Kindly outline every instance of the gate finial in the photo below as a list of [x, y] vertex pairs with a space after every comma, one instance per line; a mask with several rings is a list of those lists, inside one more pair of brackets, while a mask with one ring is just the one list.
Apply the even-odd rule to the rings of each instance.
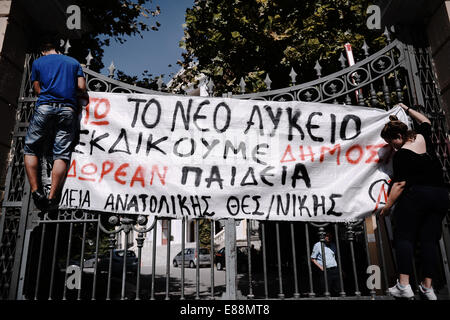
[[207, 89], [209, 96], [212, 96], [213, 95], [214, 83], [212, 79], [210, 77], [209, 80], [207, 84]]
[[88, 56], [86, 58], [86, 67], [89, 68], [91, 63], [91, 61], [93, 58], [92, 54], [91, 56], [91, 51], [89, 50]]
[[291, 81], [292, 85], [295, 85], [296, 81], [296, 78], [297, 74], [292, 66], [291, 69], [289, 76], [291, 77]]
[[112, 61], [108, 69], [109, 71], [109, 77], [113, 77], [114, 76], [115, 66], [113, 61]]
[[341, 64], [341, 68], [344, 69], [346, 68], [346, 60], [342, 53], [342, 51], [340, 57], [338, 60], [339, 60]]
[[362, 47], [362, 48], [364, 51], [366, 57], [370, 56], [369, 55], [369, 47], [366, 42], [365, 39]]
[[243, 77], [241, 77], [240, 82], [239, 84], [241, 93], [245, 93], [246, 84]]
[[64, 54], [67, 55], [69, 51], [69, 49], [71, 46], [69, 40], [68, 38], [65, 44], [65, 49]]
[[158, 91], [162, 91], [162, 87], [163, 83], [162, 76], [160, 76], [157, 81]]
[[268, 90], [271, 90], [271, 84], [272, 82], [270, 78], [268, 73], [267, 72], [264, 82], [265, 83]]
[[383, 35], [385, 35], [386, 38], [389, 44], [391, 43], [390, 33], [386, 25]]
[[315, 64], [314, 68], [316, 71], [318, 79], [319, 78], [321, 77], [321, 70], [322, 68], [318, 61], [319, 60], [316, 60], [316, 64]]

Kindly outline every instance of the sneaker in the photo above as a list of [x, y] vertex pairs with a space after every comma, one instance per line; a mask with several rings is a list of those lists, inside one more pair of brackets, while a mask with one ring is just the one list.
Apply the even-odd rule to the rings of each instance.
[[393, 296], [399, 298], [413, 298], [414, 296], [414, 294], [409, 284], [403, 288], [400, 287], [400, 284], [397, 279], [397, 281], [396, 285], [388, 289], [389, 293]]
[[427, 288], [420, 284], [419, 286], [419, 290], [421, 294], [421, 296], [425, 298], [427, 300], [437, 300], [437, 296], [436, 296], [432, 287], [431, 288]]
[[48, 199], [48, 217], [51, 219], [55, 219], [58, 217], [59, 203], [59, 199]]
[[35, 190], [37, 191], [32, 192], [32, 196], [35, 206], [41, 211], [45, 211], [47, 208], [49, 203], [47, 198], [44, 193], [39, 190]]

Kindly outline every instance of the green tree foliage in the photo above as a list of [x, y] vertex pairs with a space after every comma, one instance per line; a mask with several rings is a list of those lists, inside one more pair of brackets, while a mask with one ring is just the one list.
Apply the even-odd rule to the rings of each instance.
[[211, 224], [209, 219], [199, 219], [201, 220], [197, 220], [199, 224], [199, 239], [201, 247], [205, 247], [210, 248], [211, 234]]
[[156, 19], [160, 12], [160, 8], [153, 5], [153, 0], [73, 0], [73, 4], [80, 6], [82, 17], [82, 29], [81, 36], [70, 40], [71, 44], [70, 55], [84, 63], [90, 50], [93, 57], [90, 68], [98, 72], [104, 65], [102, 61], [104, 50], [103, 48], [110, 45], [111, 40], [117, 41], [123, 44], [128, 36], [138, 36], [142, 37], [143, 32], [151, 30], [157, 31], [160, 24]]
[[[132, 76], [128, 75], [124, 72], [120, 70], [118, 70], [116, 74], [116, 79], [120, 81], [140, 87], [154, 90], [158, 90], [158, 80], [159, 76], [155, 76], [147, 71], [149, 70], [144, 70], [139, 78], [137, 75]], [[163, 75], [160, 76], [163, 77]]]
[[246, 81], [247, 91], [255, 92], [265, 89], [263, 80], [267, 72], [273, 82], [272, 89], [288, 86], [290, 82], [289, 73], [292, 66], [297, 74], [297, 84], [317, 78], [313, 67], [317, 60], [321, 63], [323, 75], [339, 70], [340, 66], [338, 59], [344, 49], [343, 45], [348, 42], [355, 48], [361, 48], [365, 39], [371, 50], [378, 50], [385, 44], [379, 30], [370, 30], [366, 27], [368, 0], [274, 0], [196, 0], [193, 7], [186, 12], [185, 36], [179, 45], [187, 50], [179, 64], [187, 70], [175, 80], [174, 86], [192, 83], [197, 75], [202, 73], [211, 78], [216, 86], [216, 92], [238, 92], [241, 76]]

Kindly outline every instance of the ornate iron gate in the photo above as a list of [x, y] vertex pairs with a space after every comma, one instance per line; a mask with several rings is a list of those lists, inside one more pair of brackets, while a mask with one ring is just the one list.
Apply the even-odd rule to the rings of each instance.
[[[229, 219], [221, 223], [202, 220], [182, 220], [158, 219], [145, 216], [120, 215], [74, 210], [61, 210], [57, 219], [39, 219], [30, 199], [30, 189], [25, 176], [23, 160], [23, 146], [25, 133], [34, 108], [30, 78], [32, 56], [27, 56], [17, 112], [17, 119], [0, 220], [0, 299], [216, 299], [220, 298], [237, 299], [279, 298], [310, 299], [319, 296], [316, 273], [310, 259], [312, 244], [319, 241], [324, 251], [325, 231], [331, 231], [336, 239], [339, 276], [339, 291], [335, 295], [340, 299], [384, 298], [395, 273], [395, 265], [390, 244], [392, 237], [389, 219], [372, 221], [377, 227], [374, 235], [365, 222], [326, 224], [291, 222], [260, 222]], [[269, 75], [265, 80], [268, 91], [245, 95], [245, 81], [240, 81], [241, 94], [233, 97], [240, 99], [258, 99], [284, 101], [295, 100], [358, 105], [387, 109], [399, 102], [423, 105], [434, 126], [433, 139], [445, 173], [446, 182], [450, 181], [445, 119], [436, 87], [428, 48], [419, 48], [391, 39], [386, 31], [388, 46], [369, 57], [369, 47], [363, 46], [366, 58], [347, 68], [343, 55], [339, 60], [343, 70], [322, 78], [320, 64], [316, 63], [317, 80], [297, 85], [295, 70], [290, 73], [292, 86], [272, 91]], [[108, 77], [89, 70], [90, 54], [84, 69], [90, 91], [170, 94], [165, 92], [148, 90], [114, 80], [114, 65], [110, 67]], [[191, 265], [194, 269], [185, 267], [185, 255], [175, 262], [174, 255], [179, 250], [183, 251], [190, 246], [197, 252], [203, 247], [209, 247], [210, 262], [215, 260], [215, 250], [225, 247], [226, 272], [215, 270], [213, 262], [208, 268], [200, 268], [199, 262]], [[434, 285], [444, 296], [449, 288], [450, 277], [447, 260], [450, 255], [450, 238], [447, 217], [444, 223], [444, 235], [440, 242], [442, 267]], [[372, 265], [381, 268], [381, 288], [367, 286], [367, 268]], [[181, 247], [175, 246], [171, 242], [172, 227], [176, 222], [181, 226]], [[325, 289], [319, 297], [332, 298], [326, 280]], [[209, 243], [201, 242], [199, 232], [209, 233]], [[157, 246], [158, 236], [165, 236], [165, 246]], [[236, 236], [236, 224], [244, 234], [243, 240]], [[214, 83], [208, 82], [208, 93], [213, 96]], [[145, 264], [146, 256], [151, 263]]]

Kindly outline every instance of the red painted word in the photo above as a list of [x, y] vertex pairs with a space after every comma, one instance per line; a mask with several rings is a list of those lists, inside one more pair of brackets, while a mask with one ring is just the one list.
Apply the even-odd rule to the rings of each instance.
[[89, 103], [86, 107], [86, 111], [84, 119], [84, 124], [86, 125], [88, 124], [101, 126], [102, 125], [108, 125], [110, 121], [104, 120], [107, 116], [111, 108], [109, 100], [105, 98], [90, 98]]
[[368, 164], [373, 163], [378, 163], [382, 161], [379, 157], [379, 150], [387, 145], [386, 144], [382, 144], [362, 146], [358, 144], [352, 145], [346, 150], [342, 150], [340, 143], [332, 146], [321, 146], [320, 148], [316, 147], [314, 151], [311, 146], [306, 146], [300, 145], [298, 148], [298, 153], [294, 152], [290, 144], [288, 144], [280, 161], [280, 163], [298, 161], [304, 161], [308, 159], [312, 162], [318, 161], [321, 163], [326, 159], [324, 158], [334, 156], [336, 159], [336, 164], [340, 165], [342, 161], [346, 161], [347, 163], [355, 165], [361, 162]]
[[158, 165], [152, 165], [150, 171], [147, 167], [139, 165], [136, 167], [130, 167], [130, 163], [125, 163], [117, 164], [112, 161], [104, 161], [101, 165], [91, 162], [84, 164], [77, 163], [76, 159], [72, 161], [66, 178], [72, 178], [84, 181], [96, 182], [99, 183], [106, 179], [108, 183], [111, 182], [115, 182], [122, 185], [128, 185], [131, 187], [138, 185], [143, 187], [154, 184], [155, 179], [155, 175], [157, 175], [161, 184], [164, 186], [168, 168], [167, 166], [163, 166], [162, 171]]

